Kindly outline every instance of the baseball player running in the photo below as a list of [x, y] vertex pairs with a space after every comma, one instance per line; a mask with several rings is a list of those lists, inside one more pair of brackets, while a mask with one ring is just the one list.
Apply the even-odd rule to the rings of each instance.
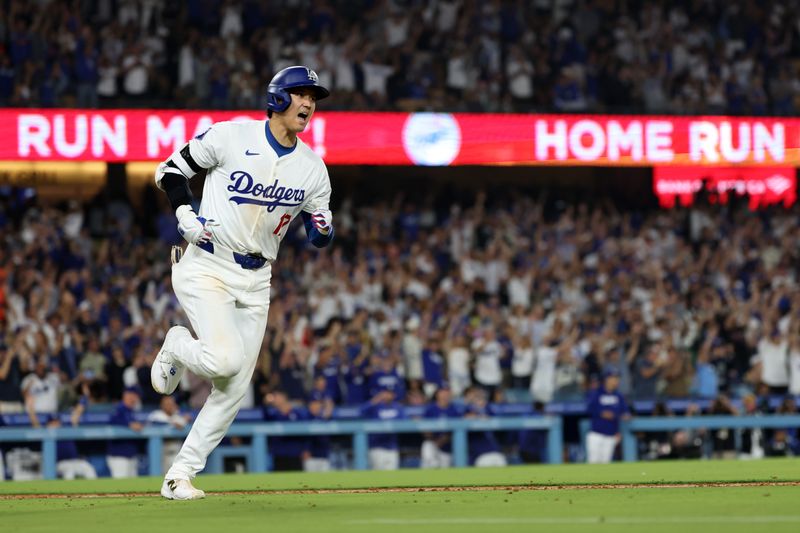
[[[333, 240], [332, 214], [329, 209], [331, 186], [325, 163], [297, 136], [307, 126], [315, 110], [317, 100], [329, 96], [329, 91], [320, 85], [315, 71], [303, 66], [291, 66], [277, 73], [268, 86], [267, 120], [217, 123], [172, 154], [156, 171], [155, 182], [166, 193], [176, 213], [179, 230], [188, 244], [185, 254], [173, 253], [172, 284], [198, 338], [181, 325], [170, 328], [151, 369], [152, 386], [159, 393], [170, 394], [177, 388], [185, 368], [212, 381], [213, 390], [194, 423], [160, 490], [165, 498], [184, 500], [204, 498], [204, 491], [194, 488], [191, 481], [205, 466], [208, 455], [219, 443], [234, 419], [251, 380], [267, 322], [272, 264], [291, 221], [301, 213], [310, 242], [322, 248]], [[187, 180], [203, 169], [208, 170], [199, 214], [194, 211]]]

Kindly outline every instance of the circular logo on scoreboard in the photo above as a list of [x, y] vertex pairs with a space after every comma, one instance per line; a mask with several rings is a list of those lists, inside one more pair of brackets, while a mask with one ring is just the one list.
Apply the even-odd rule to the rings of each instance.
[[416, 165], [431, 166], [447, 166], [458, 156], [461, 146], [461, 132], [457, 121], [451, 114], [441, 113], [415, 113], [408, 116], [403, 128], [403, 143], [406, 154]]

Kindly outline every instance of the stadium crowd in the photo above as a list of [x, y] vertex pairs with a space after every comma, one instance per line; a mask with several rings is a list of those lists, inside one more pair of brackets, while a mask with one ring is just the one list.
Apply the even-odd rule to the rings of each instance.
[[275, 1], [243, 0], [168, 2], [153, 0], [6, 0], [0, 14], [0, 106], [71, 107], [164, 107], [264, 109], [264, 89], [274, 72], [295, 63], [314, 67], [322, 84], [333, 89], [325, 109], [387, 109], [493, 112], [521, 111], [771, 114], [792, 116], [800, 107], [800, 5], [797, 1], [759, 2], [752, 0], [691, 2], [586, 0], [479, 2], [468, 0]]
[[[745, 208], [704, 207], [650, 212], [618, 211], [612, 203], [566, 205], [555, 211], [527, 196], [491, 198], [481, 191], [465, 203], [414, 205], [401, 196], [356, 207], [348, 197], [337, 208], [337, 246], [312, 260], [301, 224], [294, 225], [275, 265], [269, 323], [249, 405], [257, 405], [266, 393], [280, 389], [294, 402], [318, 393], [338, 405], [360, 405], [388, 389], [400, 403], [421, 404], [446, 383], [458, 399], [471, 386], [479, 386], [496, 403], [508, 394], [541, 402], [581, 400], [607, 369], [620, 373], [620, 390], [628, 399], [715, 397], [719, 394], [800, 394], [800, 294], [797, 290], [799, 234], [796, 210], [750, 212]], [[4, 341], [0, 346], [0, 408], [18, 411], [26, 396], [41, 388], [55, 392], [36, 411], [54, 412], [87, 394], [93, 402], [119, 401], [126, 387], [140, 386], [145, 404], [154, 406], [160, 400], [149, 386], [149, 366], [170, 324], [189, 324], [170, 287], [169, 246], [180, 241], [168, 207], [150, 228], [139, 223], [126, 201], [96, 202], [89, 206], [41, 207], [11, 195], [4, 197], [2, 264]], [[188, 377], [182, 389], [189, 407], [201, 406], [209, 385]]]
[[[456, 201], [451, 196], [433, 197], [423, 206], [401, 196], [356, 203], [348, 196], [337, 207], [337, 245], [328, 253], [309, 249], [302, 224], [292, 225], [274, 267], [269, 323], [246, 408], [263, 409], [263, 420], [329, 419], [337, 407], [355, 406], [364, 418], [406, 418], [412, 410], [423, 416], [493, 416], [505, 402], [530, 402], [541, 413], [552, 402], [583, 402], [608, 375], [616, 376], [622, 399], [658, 401], [656, 413], [669, 413], [664, 399], [684, 398], [710, 405], [703, 413], [797, 412], [792, 395], [800, 395], [800, 294], [797, 290], [800, 238], [797, 208], [753, 211], [740, 204], [646, 211], [619, 210], [610, 200], [592, 204], [555, 202], [493, 188]], [[159, 422], [186, 424], [177, 408], [198, 409], [210, 391], [210, 384], [188, 374], [175, 397], [164, 401], [150, 388], [149, 367], [170, 324], [189, 324], [170, 287], [169, 246], [180, 241], [173, 215], [161, 197], [161, 216], [143, 221], [126, 200], [101, 198], [87, 205], [40, 206], [20, 189], [5, 188], [0, 206], [3, 341], [0, 345], [0, 415], [28, 411], [33, 425], [50, 424], [59, 411], [113, 408], [112, 423], [140, 430], [135, 410], [160, 408]], [[718, 453], [735, 451], [730, 431], [662, 433], [641, 441], [646, 457], [699, 455], [698, 439]], [[273, 448], [276, 468], [294, 468], [330, 453], [330, 442], [289, 439]], [[494, 466], [505, 462], [494, 433], [470, 433], [471, 462]], [[370, 437], [372, 467], [397, 468], [398, 435]], [[759, 449], [800, 454], [796, 430], [760, 433]], [[112, 475], [136, 473], [137, 442], [113, 442]], [[517, 443], [521, 456], [541, 460], [544, 440], [540, 432], [522, 432]], [[445, 435], [433, 435], [422, 464], [437, 466], [450, 448]], [[787, 397], [776, 409], [767, 400]], [[686, 416], [702, 413], [692, 403]]]

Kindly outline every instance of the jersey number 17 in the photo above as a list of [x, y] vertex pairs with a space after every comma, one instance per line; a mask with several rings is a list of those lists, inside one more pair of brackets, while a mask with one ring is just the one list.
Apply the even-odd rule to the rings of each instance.
[[283, 214], [278, 224], [273, 232], [274, 235], [279, 235], [281, 231], [284, 227], [288, 225], [291, 220], [291, 215], [287, 214]]

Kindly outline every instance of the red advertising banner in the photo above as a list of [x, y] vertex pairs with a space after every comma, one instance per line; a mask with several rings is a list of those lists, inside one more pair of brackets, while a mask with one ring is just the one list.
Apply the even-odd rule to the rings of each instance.
[[[419, 165], [583, 165], [616, 166], [697, 165], [800, 166], [800, 119], [573, 115], [534, 115], [318, 112], [301, 137], [330, 164]], [[72, 110], [0, 109], [0, 160], [34, 160], [149, 161], [162, 160], [188, 139], [206, 130], [214, 122], [228, 120], [264, 119], [263, 112], [119, 110]]]
[[698, 192], [704, 189], [709, 202], [726, 204], [732, 196], [742, 196], [748, 198], [750, 209], [756, 209], [763, 206], [781, 203], [787, 207], [791, 206], [796, 200], [796, 169], [791, 167], [658, 167], [654, 168], [653, 189], [663, 207], [673, 208], [677, 201], [684, 206], [692, 205]]

